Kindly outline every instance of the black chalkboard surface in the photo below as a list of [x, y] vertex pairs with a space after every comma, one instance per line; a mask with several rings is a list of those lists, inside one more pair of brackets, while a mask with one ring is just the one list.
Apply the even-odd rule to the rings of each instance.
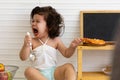
[[80, 15], [81, 23], [80, 21], [81, 26], [80, 26], [83, 31], [81, 31], [82, 37], [93, 38], [102, 39], [106, 41], [113, 41], [114, 33], [115, 35], [115, 30], [118, 24], [120, 16], [120, 12], [110, 12], [112, 11], [105, 12], [103, 11], [99, 12], [101, 11], [96, 12], [94, 11], [88, 12], [84, 11], [86, 12], [81, 12], [81, 17]]

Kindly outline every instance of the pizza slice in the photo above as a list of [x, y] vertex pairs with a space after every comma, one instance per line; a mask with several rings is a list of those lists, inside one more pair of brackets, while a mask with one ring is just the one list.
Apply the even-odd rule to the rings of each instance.
[[88, 45], [89, 45], [102, 46], [106, 44], [107, 43], [103, 40], [101, 39], [97, 39], [93, 38], [95, 39], [89, 38], [83, 38], [81, 39], [83, 42], [83, 44]]

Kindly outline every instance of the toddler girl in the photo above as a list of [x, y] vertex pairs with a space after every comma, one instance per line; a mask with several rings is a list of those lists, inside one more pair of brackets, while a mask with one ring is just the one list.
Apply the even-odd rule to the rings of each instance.
[[67, 48], [63, 43], [59, 36], [62, 28], [64, 29], [64, 24], [63, 20], [61, 16], [55, 9], [50, 6], [42, 7], [37, 6], [37, 7], [34, 8], [31, 13], [31, 25], [32, 31], [34, 35], [34, 37], [33, 39], [30, 35], [26, 35], [25, 37], [23, 46], [20, 52], [20, 56], [21, 60], [26, 60], [30, 55], [30, 43], [32, 43], [32, 52], [34, 56], [35, 54], [35, 58], [33, 61], [33, 67], [28, 67], [25, 71], [25, 77], [29, 80], [76, 80], [76, 74], [73, 65], [69, 63], [67, 63], [63, 65], [56, 67], [57, 57], [57, 50], [59, 50], [62, 55], [67, 58], [71, 57], [73, 54], [76, 48], [79, 44], [82, 41], [78, 38], [77, 38], [71, 42], [70, 46]]

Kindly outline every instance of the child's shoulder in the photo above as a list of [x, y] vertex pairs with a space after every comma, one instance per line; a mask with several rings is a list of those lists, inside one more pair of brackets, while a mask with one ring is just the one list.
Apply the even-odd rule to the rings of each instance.
[[54, 37], [54, 42], [58, 44], [64, 43], [63, 42], [60, 37], [56, 37], [55, 39]]
[[61, 41], [61, 38], [59, 37], [55, 37], [57, 38], [52, 39], [57, 42]]

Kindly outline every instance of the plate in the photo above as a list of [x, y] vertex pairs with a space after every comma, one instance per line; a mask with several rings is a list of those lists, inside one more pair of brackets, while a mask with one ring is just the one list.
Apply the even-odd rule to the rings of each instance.
[[107, 44], [97, 44], [87, 43], [83, 43], [83, 46], [105, 46]]
[[102, 71], [103, 73], [107, 75], [111, 75], [111, 70], [107, 70], [107, 68], [103, 68]]

